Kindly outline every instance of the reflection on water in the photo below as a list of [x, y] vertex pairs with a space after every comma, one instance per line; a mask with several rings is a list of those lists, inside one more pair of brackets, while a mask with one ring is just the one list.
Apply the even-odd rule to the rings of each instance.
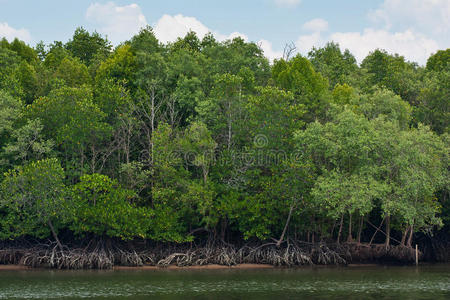
[[40, 270], [20, 271], [0, 271], [0, 299], [81, 299], [85, 298], [102, 299], [230, 299], [294, 299], [298, 298], [329, 299], [450, 299], [450, 265], [437, 265], [417, 268], [413, 267], [369, 267], [347, 268], [322, 268], [247, 270], [201, 270], [89, 271], [44, 271]]

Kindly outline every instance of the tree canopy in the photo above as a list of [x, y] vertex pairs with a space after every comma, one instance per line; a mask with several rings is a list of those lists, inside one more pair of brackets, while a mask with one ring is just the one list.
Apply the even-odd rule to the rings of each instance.
[[258, 45], [239, 38], [218, 42], [211, 33], [200, 39], [193, 31], [173, 43], [163, 44], [157, 39], [151, 27], [144, 28], [129, 40], [115, 47], [103, 36], [79, 27], [68, 42], [40, 43], [34, 48], [18, 40], [0, 41], [0, 240], [9, 240], [29, 237], [54, 239], [59, 243], [60, 233], [78, 238], [112, 238], [120, 240], [142, 239], [179, 243], [207, 237], [225, 242], [242, 241], [282, 241], [293, 237], [311, 242], [318, 241], [369, 240], [373, 229], [368, 223], [384, 224], [385, 243], [392, 243], [391, 236], [403, 236], [401, 244], [408, 244], [417, 232], [430, 232], [449, 225], [448, 190], [450, 63], [449, 49], [437, 51], [423, 67], [380, 49], [373, 51], [358, 65], [354, 56], [334, 42], [311, 50], [307, 56], [298, 55], [269, 62]]

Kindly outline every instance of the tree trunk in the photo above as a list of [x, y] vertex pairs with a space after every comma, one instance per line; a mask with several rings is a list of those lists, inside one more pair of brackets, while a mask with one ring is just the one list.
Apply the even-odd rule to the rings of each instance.
[[57, 235], [53, 225], [50, 219], [48, 222], [48, 224], [49, 226], [53, 236], [57, 244], [61, 251], [61, 252], [65, 251], [63, 249], [63, 247]]
[[336, 228], [336, 220], [334, 220], [333, 223], [333, 225], [330, 232], [330, 237], [333, 237], [335, 226]]
[[384, 222], [386, 218], [384, 218], [381, 222], [379, 226], [376, 230], [371, 239], [369, 243], [369, 245], [371, 245], [376, 235], [380, 229]]
[[[153, 136], [155, 130], [155, 93], [154, 88], [152, 88], [151, 93], [151, 133], [152, 135]], [[154, 148], [153, 137], [152, 137], [151, 140], [151, 162], [153, 166], [154, 160]]]
[[348, 233], [347, 242], [353, 242], [352, 233], [352, 215], [353, 214], [349, 213], [349, 222]]
[[403, 246], [405, 246], [407, 234], [409, 233], [410, 227], [408, 226], [404, 231], [402, 234], [402, 236], [400, 244]]
[[361, 242], [361, 237], [363, 224], [364, 220], [364, 216], [361, 216], [360, 220], [360, 224], [359, 226], [357, 240], [358, 244], [362, 243]]
[[410, 247], [411, 247], [413, 234], [413, 225], [411, 225], [410, 228], [410, 232], [409, 237], [407, 242], [407, 246]]
[[229, 150], [231, 149], [232, 131], [232, 120], [231, 103], [231, 99], [228, 103], [228, 130], [227, 145], [227, 149]]
[[386, 229], [386, 234], [385, 247], [387, 248], [390, 244], [390, 216], [388, 215], [387, 214], [385, 227]]
[[340, 238], [342, 231], [343, 223], [343, 219], [344, 215], [342, 213], [341, 217], [339, 230], [337, 240], [337, 244], [340, 244]]
[[80, 164], [81, 164], [80, 169], [80, 175], [83, 175], [84, 163], [84, 147], [81, 147], [80, 150], [81, 161]]
[[276, 244], [276, 245], [278, 248], [281, 244], [283, 240], [289, 224], [292, 214], [293, 211], [295, 207], [295, 203], [291, 205], [289, 212], [288, 217], [286, 222], [282, 233], [280, 238]]
[[95, 145], [93, 143], [91, 146], [91, 156], [92, 154], [91, 161], [91, 172], [94, 173], [95, 173], [96, 157], [97, 153], [96, 155]]
[[203, 166], [202, 168], [203, 174], [203, 180], [205, 187], [207, 183], [207, 179], [209, 171], [209, 170], [207, 166]]
[[227, 224], [227, 219], [225, 218], [224, 217], [221, 221], [221, 239], [224, 243], [225, 241], [226, 230]]

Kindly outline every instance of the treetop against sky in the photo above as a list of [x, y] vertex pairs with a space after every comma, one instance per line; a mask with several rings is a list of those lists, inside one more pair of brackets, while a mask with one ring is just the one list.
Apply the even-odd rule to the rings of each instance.
[[402, 55], [408, 60], [424, 64], [429, 55], [440, 49], [447, 49], [450, 45], [450, 0], [383, 0], [361, 1], [354, 0], [338, 1], [289, 0], [211, 1], [202, 0], [186, 1], [179, 0], [171, 1], [51, 1], [0, 0], [0, 38], [5, 37], [10, 41], [16, 37], [33, 45], [42, 40], [48, 44], [55, 40], [68, 41], [76, 26], [82, 26], [90, 31], [95, 30], [109, 38], [115, 45], [129, 39], [146, 25], [152, 26], [158, 39], [163, 42], [170, 42], [184, 36], [190, 30], [196, 32], [200, 38], [211, 31], [219, 40], [240, 36], [249, 41], [257, 42], [270, 59], [281, 57], [284, 45], [289, 42], [293, 42], [300, 53], [305, 54], [313, 47], [323, 46], [329, 41], [336, 41], [344, 49], [348, 48], [360, 63], [370, 51], [379, 48]]

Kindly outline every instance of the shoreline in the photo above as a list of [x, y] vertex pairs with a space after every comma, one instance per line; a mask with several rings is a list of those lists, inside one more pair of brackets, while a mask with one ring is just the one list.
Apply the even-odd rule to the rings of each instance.
[[382, 265], [407, 265], [413, 263], [413, 249], [397, 246], [392, 246], [387, 248], [383, 245], [371, 245], [373, 246], [348, 244], [338, 247], [320, 245], [292, 246], [288, 248], [276, 248], [272, 245], [264, 245], [257, 247], [250, 247], [238, 248], [231, 246], [227, 248], [223, 247], [199, 247], [195, 249], [180, 246], [176, 248], [150, 248], [143, 250], [132, 251], [128, 250], [118, 250], [106, 252], [105, 248], [91, 250], [87, 249], [69, 249], [63, 254], [55, 248], [50, 249], [43, 247], [17, 249], [13, 248], [0, 250], [0, 270], [25, 269], [29, 267], [41, 269], [108, 269], [119, 270], [198, 269], [257, 269], [282, 268], [339, 266], [358, 267]]
[[111, 269], [116, 270], [219, 270], [242, 269], [273, 269], [277, 268], [277, 266], [266, 264], [247, 264], [243, 263], [245, 264], [240, 264], [231, 266], [214, 264], [201, 265], [185, 266], [179, 267], [181, 266], [171, 265], [166, 267], [150, 266], [135, 266], [137, 267], [129, 266], [115, 266]]
[[[77, 269], [80, 270], [86, 270], [123, 271], [147, 271], [182, 270], [249, 270], [272, 269], [291, 269], [316, 268], [332, 268], [339, 267], [350, 268], [373, 267], [387, 266], [385, 264], [367, 263], [357, 263], [337, 266], [335, 265], [307, 265], [291, 267], [283, 266], [278, 266], [267, 264], [258, 264], [244, 263], [230, 266], [215, 264], [185, 266], [170, 265], [166, 267], [162, 267], [150, 265], [136, 266], [114, 266], [110, 269]], [[52, 268], [32, 267], [28, 266], [11, 264], [5, 265], [0, 265], [0, 271], [13, 271], [36, 270], [56, 270]], [[422, 265], [427, 263], [421, 263]], [[67, 270], [66, 268], [61, 270]]]
[[[104, 269], [107, 270], [165, 270], [219, 270], [242, 269], [274, 269], [279, 267], [273, 265], [265, 264], [249, 264], [246, 263], [230, 266], [214, 264], [202, 265], [185, 266], [179, 267], [181, 266], [172, 265], [165, 267], [161, 267], [148, 265], [140, 266], [114, 266], [110, 269]], [[35, 268], [27, 266], [21, 265], [7, 264], [9, 265], [0, 265], [0, 271], [12, 271], [35, 270], [56, 270], [49, 268]], [[87, 270], [100, 270], [98, 269], [84, 269]]]

